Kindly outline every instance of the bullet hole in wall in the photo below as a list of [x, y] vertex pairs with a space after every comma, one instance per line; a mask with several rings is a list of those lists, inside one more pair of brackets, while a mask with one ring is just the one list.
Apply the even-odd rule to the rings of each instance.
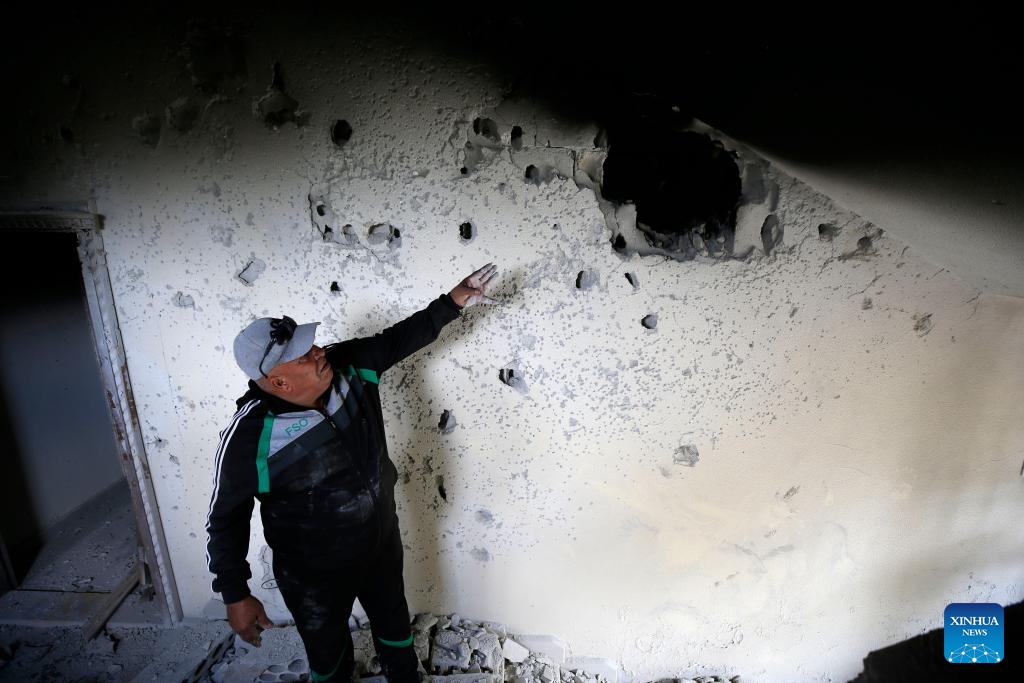
[[357, 245], [359, 242], [358, 236], [355, 231], [354, 227], [350, 224], [345, 224], [342, 228], [340, 237], [336, 237], [335, 241], [342, 244], [351, 245]]
[[333, 292], [340, 292], [341, 290], [340, 286], [339, 286], [337, 281], [332, 281], [330, 285], [330, 291]]
[[439, 475], [436, 478], [436, 483], [438, 495], [444, 500], [447, 501], [447, 495], [445, 487], [444, 480], [443, 476]]
[[330, 133], [332, 142], [337, 146], [341, 147], [350, 140], [353, 132], [351, 125], [347, 121], [342, 119], [337, 119], [332, 126]]
[[444, 434], [449, 434], [453, 432], [457, 424], [454, 416], [452, 412], [446, 409], [443, 411], [438, 423], [438, 429]]
[[837, 258], [841, 260], [851, 259], [868, 260], [877, 254], [874, 248], [874, 240], [883, 234], [883, 230], [876, 228], [873, 234], [866, 234], [858, 239], [855, 249], [842, 254]]
[[326, 213], [325, 208], [323, 203], [318, 203], [315, 210], [319, 216], [324, 216]]
[[395, 249], [401, 246], [401, 231], [388, 223], [379, 223], [371, 226], [368, 231], [367, 242], [371, 245], [377, 245], [386, 244], [390, 249]]
[[466, 175], [469, 173], [469, 169], [465, 166], [460, 167], [460, 172], [462, 175]]
[[467, 242], [473, 240], [476, 235], [476, 229], [472, 222], [468, 221], [461, 223], [459, 229], [460, 239]]
[[495, 144], [500, 145], [500, 134], [496, 122], [489, 118], [478, 117], [473, 120], [473, 133], [484, 138], [488, 141]]
[[625, 278], [634, 289], [639, 289], [640, 285], [638, 276], [634, 273], [630, 272], [625, 273]]
[[617, 252], [621, 253], [626, 250], [627, 244], [625, 238], [620, 232], [613, 238], [612, 243], [613, 249]]
[[604, 198], [618, 204], [632, 203], [636, 209], [637, 226], [653, 245], [679, 253], [685, 258], [694, 258], [698, 253], [723, 258], [731, 255], [735, 238], [736, 216], [742, 192], [742, 185], [736, 154], [708, 135], [691, 131], [679, 131], [644, 120], [618, 122], [608, 128], [608, 152], [604, 162], [601, 192]]
[[575, 282], [576, 288], [582, 290], [588, 290], [598, 283], [598, 275], [591, 271], [583, 270], [578, 273]]
[[499, 380], [504, 384], [512, 388], [525, 395], [529, 393], [529, 389], [523, 376], [513, 367], [506, 367], [499, 370]]
[[673, 464], [694, 467], [699, 460], [699, 453], [697, 447], [692, 444], [678, 446], [673, 455]]
[[511, 128], [510, 140], [511, 146], [513, 150], [518, 151], [522, 149], [523, 145], [523, 130], [521, 126], [515, 125]]
[[540, 170], [535, 165], [531, 164], [525, 168], [524, 176], [526, 181], [532, 183], [540, 185]]
[[641, 323], [644, 328], [652, 330], [657, 327], [658, 319], [658, 314], [648, 314], [641, 319]]
[[781, 224], [775, 214], [769, 214], [765, 219], [762, 225], [760, 233], [764, 254], [768, 255], [778, 246], [782, 243], [783, 237], [783, 229]]
[[823, 241], [832, 241], [839, 234], [840, 230], [837, 226], [829, 223], [823, 223], [818, 226], [818, 231], [819, 239]]

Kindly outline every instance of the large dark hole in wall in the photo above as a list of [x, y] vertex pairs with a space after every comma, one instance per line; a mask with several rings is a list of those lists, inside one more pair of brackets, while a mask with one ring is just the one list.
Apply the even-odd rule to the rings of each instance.
[[609, 150], [603, 168], [602, 196], [616, 203], [632, 203], [636, 206], [638, 226], [652, 244], [679, 251], [691, 257], [705, 250], [711, 256], [727, 256], [731, 254], [735, 233], [736, 213], [741, 194], [741, 178], [735, 155], [716, 140], [702, 133], [657, 128], [648, 121], [631, 121], [608, 126]]

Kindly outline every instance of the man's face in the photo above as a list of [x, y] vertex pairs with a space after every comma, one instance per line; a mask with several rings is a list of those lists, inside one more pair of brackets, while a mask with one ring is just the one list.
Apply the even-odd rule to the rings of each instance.
[[302, 405], [313, 405], [318, 397], [328, 388], [333, 377], [333, 370], [326, 359], [324, 349], [314, 344], [307, 353], [291, 361], [277, 365], [270, 375], [280, 377], [287, 381], [291, 389], [288, 401]]

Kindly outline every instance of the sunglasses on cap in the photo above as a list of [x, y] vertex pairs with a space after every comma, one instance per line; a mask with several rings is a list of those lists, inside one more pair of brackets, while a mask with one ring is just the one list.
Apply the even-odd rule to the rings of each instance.
[[268, 377], [263, 368], [263, 364], [266, 360], [269, 353], [275, 345], [286, 345], [291, 339], [297, 326], [296, 322], [291, 318], [287, 316], [283, 316], [282, 318], [271, 321], [270, 341], [267, 345], [264, 353], [259, 365], [259, 371], [264, 378]]

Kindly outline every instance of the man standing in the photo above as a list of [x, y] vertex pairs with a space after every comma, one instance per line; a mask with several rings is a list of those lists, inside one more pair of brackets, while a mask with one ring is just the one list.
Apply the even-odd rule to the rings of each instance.
[[397, 472], [388, 454], [378, 383], [383, 372], [428, 344], [469, 305], [494, 302], [486, 292], [498, 269], [488, 263], [415, 314], [375, 335], [320, 347], [313, 343], [317, 322], [298, 325], [289, 317], [258, 319], [240, 332], [233, 343], [236, 361], [250, 379], [247, 392], [237, 400], [238, 411], [220, 435], [214, 483], [207, 523], [207, 562], [214, 579], [211, 587], [223, 596], [230, 626], [244, 641], [259, 646], [261, 630], [272, 627], [261, 602], [248, 591], [251, 571], [246, 560], [254, 500], [259, 498], [265, 539], [273, 552], [273, 568], [277, 584], [303, 641], [314, 681], [350, 681], [354, 664], [349, 618], [356, 597], [367, 614], [383, 673], [391, 683], [420, 680], [403, 583], [402, 547], [394, 497]]

